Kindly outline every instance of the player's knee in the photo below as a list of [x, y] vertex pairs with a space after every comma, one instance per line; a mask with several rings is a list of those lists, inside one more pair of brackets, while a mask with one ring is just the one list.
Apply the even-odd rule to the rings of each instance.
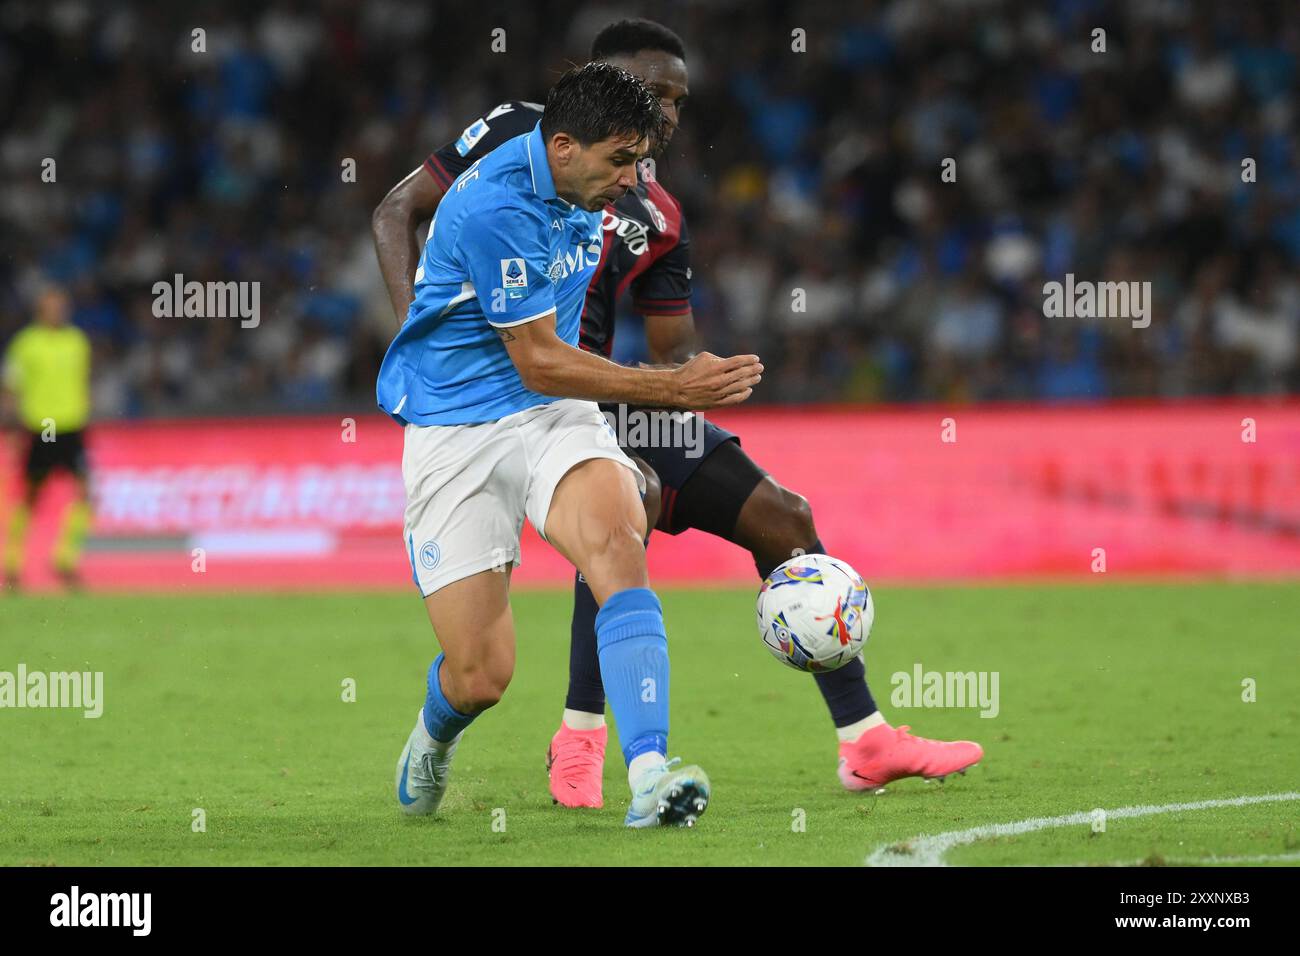
[[598, 528], [592, 528], [588, 537], [587, 548], [593, 562], [611, 567], [630, 561], [644, 561], [644, 543], [646, 532], [646, 512], [638, 508], [635, 514], [626, 514]]
[[771, 554], [762, 556], [783, 560], [793, 555], [797, 549], [809, 549], [818, 538], [810, 504], [803, 496], [781, 486], [773, 479], [769, 477], [764, 479], [754, 491], [751, 504], [747, 504], [746, 515], [752, 526], [745, 538], [752, 542], [761, 542]]
[[782, 505], [781, 511], [782, 523], [789, 537], [804, 542], [803, 547], [808, 547], [817, 539], [817, 535], [811, 505], [804, 496], [781, 487]]
[[450, 657], [444, 658], [443, 671], [444, 688], [449, 702], [462, 713], [475, 714], [492, 707], [501, 700], [513, 675], [514, 659], [513, 650], [498, 647], [488, 640], [486, 647], [481, 647], [470, 656], [454, 659]]

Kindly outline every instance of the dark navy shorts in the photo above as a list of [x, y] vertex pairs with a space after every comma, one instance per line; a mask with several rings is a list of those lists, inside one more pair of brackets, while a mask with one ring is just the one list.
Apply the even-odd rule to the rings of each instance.
[[[636, 426], [647, 422], [644, 417], [638, 422], [633, 416], [646, 414], [647, 410], [633, 408], [620, 411], [617, 406], [602, 406], [602, 410], [615, 430], [624, 451], [643, 460], [656, 472], [662, 486], [662, 503], [658, 530], [675, 535], [694, 525], [675, 520], [679, 495], [704, 462], [720, 447], [732, 442], [739, 446], [740, 440], [737, 435], [719, 427], [698, 414], [686, 413], [692, 419], [690, 424], [675, 429], [664, 424], [664, 418], [654, 419], [656, 425], [643, 427], [639, 433]], [[712, 499], [720, 495], [730, 500], [716, 503], [736, 515], [762, 474], [754, 465], [752, 478], [750, 469], [743, 469], [742, 482], [709, 482], [707, 487], [691, 488]], [[680, 423], [683, 419], [682, 413], [653, 410], [650, 415], [674, 415]]]
[[624, 449], [646, 461], [657, 473], [664, 488], [681, 489], [708, 456], [722, 444], [729, 441], [739, 442], [738, 436], [704, 419], [698, 444], [691, 448], [675, 445], [668, 447], [655, 447], [651, 445], [624, 444]]

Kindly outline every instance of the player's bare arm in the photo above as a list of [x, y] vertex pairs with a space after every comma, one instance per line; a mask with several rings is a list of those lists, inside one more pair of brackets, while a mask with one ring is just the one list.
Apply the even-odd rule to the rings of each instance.
[[645, 331], [647, 350], [652, 363], [662, 365], [686, 364], [697, 352], [697, 340], [692, 311], [679, 315], [645, 315]]
[[582, 399], [700, 410], [737, 404], [747, 399], [761, 379], [763, 367], [755, 354], [722, 358], [707, 352], [698, 354], [683, 366], [667, 370], [628, 368], [569, 345], [557, 336], [554, 313], [539, 319], [498, 332], [524, 383], [531, 390], [542, 394]]
[[371, 223], [372, 233], [381, 272], [399, 325], [404, 322], [413, 297], [413, 288], [420, 255], [418, 233], [420, 226], [432, 218], [443, 195], [442, 189], [421, 165], [394, 186], [374, 210]]

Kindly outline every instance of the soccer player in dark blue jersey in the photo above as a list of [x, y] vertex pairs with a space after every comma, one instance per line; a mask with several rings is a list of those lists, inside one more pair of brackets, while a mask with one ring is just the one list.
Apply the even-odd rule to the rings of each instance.
[[[673, 535], [694, 527], [736, 543], [752, 553], [760, 578], [795, 554], [824, 552], [807, 500], [779, 484], [743, 451], [738, 437], [706, 421], [699, 448], [629, 443], [623, 446], [647, 477], [647, 525]], [[627, 291], [644, 319], [648, 348], [655, 363], [683, 362], [693, 354], [696, 336], [690, 307], [690, 240], [680, 205], [643, 165], [634, 188], [605, 208], [602, 224], [606, 242], [588, 290], [581, 321], [580, 347], [606, 356], [612, 352], [616, 300]], [[982, 750], [972, 742], [931, 741], [890, 726], [878, 710], [866, 682], [864, 664], [860, 658], [835, 671], [813, 675], [831, 714], [839, 740], [839, 779], [848, 790], [867, 790], [906, 776], [938, 777], [964, 769], [981, 759]], [[500, 105], [467, 127], [457, 140], [441, 148], [396, 186], [375, 211], [373, 226], [381, 266], [396, 312], [404, 315], [411, 294], [418, 226], [433, 215], [443, 194], [469, 165], [536, 121], [540, 105], [514, 100]], [[557, 802], [571, 806], [601, 806], [601, 768], [605, 746], [604, 693], [597, 657], [594, 624], [598, 606], [581, 574], [576, 581], [568, 696], [560, 725], [547, 755], [551, 792]], [[612, 22], [594, 39], [591, 59], [610, 62], [640, 77], [658, 98], [669, 125], [657, 149], [662, 150], [678, 123], [690, 90], [683, 43], [670, 29], [646, 19]]]

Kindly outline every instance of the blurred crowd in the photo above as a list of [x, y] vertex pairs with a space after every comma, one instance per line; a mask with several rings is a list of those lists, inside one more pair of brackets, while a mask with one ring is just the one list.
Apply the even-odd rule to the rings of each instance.
[[[769, 369], [756, 400], [775, 402], [1049, 399], [1278, 393], [1300, 389], [1300, 202], [1295, 105], [1300, 16], [1289, 2], [898, 0], [877, 3], [659, 2], [651, 12], [617, 3], [445, 3], [426, 0], [154, 4], [0, 0], [0, 345], [26, 321], [40, 276], [65, 284], [75, 299], [74, 319], [95, 341], [95, 403], [99, 417], [373, 408], [374, 373], [398, 322], [383, 291], [369, 232], [369, 214], [391, 185], [502, 99], [540, 99], [566, 65], [584, 62], [592, 36], [609, 20], [650, 12], [685, 41], [692, 96], [658, 176], [683, 202], [692, 236], [695, 319], [707, 349], [758, 351]], [[1071, 273], [1079, 280], [1151, 282], [1151, 322], [1045, 317], [1043, 285]], [[236, 319], [154, 317], [153, 283], [185, 280], [260, 282], [261, 322], [247, 329]], [[638, 317], [622, 317], [614, 351], [621, 361], [644, 357]]]

